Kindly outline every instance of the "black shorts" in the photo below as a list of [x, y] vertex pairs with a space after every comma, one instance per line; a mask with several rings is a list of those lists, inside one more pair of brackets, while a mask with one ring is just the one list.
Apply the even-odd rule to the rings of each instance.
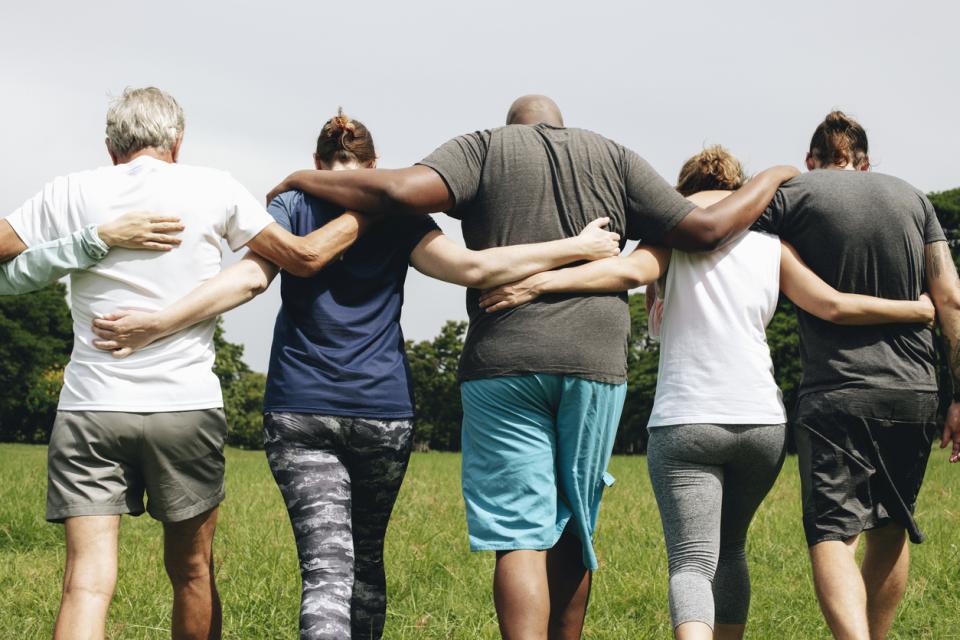
[[922, 543], [923, 537], [913, 517], [915, 503], [924, 477], [932, 443], [937, 436], [937, 393], [897, 390], [842, 389], [803, 395], [798, 404], [795, 434], [802, 487], [804, 528], [808, 545], [833, 540], [846, 540], [862, 532], [894, 522], [903, 525], [913, 543]]

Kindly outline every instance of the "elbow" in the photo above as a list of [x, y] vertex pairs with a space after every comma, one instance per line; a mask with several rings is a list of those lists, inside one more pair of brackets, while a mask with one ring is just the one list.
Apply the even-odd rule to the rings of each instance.
[[941, 315], [948, 313], [956, 314], [960, 313], [960, 287], [953, 287], [951, 290], [933, 298], [934, 305], [938, 314]]
[[408, 213], [413, 212], [413, 191], [407, 183], [407, 181], [396, 175], [386, 183], [379, 193], [380, 207], [380, 211], [374, 213]]
[[481, 260], [477, 260], [464, 268], [461, 274], [461, 284], [467, 287], [479, 289], [488, 289], [501, 283], [495, 281], [495, 271], [487, 265]]

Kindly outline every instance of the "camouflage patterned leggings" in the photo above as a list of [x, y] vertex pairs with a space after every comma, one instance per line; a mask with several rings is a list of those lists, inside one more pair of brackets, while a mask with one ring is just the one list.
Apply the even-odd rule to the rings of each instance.
[[389, 519], [409, 460], [413, 429], [413, 420], [382, 420], [289, 413], [266, 413], [265, 418], [265, 446], [269, 464], [286, 503], [298, 549], [302, 580], [300, 640], [379, 639], [383, 632], [386, 609], [386, 589], [382, 547]]

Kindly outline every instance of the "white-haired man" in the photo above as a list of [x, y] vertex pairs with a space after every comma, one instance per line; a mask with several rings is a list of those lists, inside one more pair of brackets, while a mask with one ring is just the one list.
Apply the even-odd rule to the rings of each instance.
[[[114, 165], [57, 178], [0, 223], [0, 260], [117, 217], [130, 210], [173, 212], [184, 222], [178, 251], [157, 253], [116, 249], [88, 270], [72, 275], [71, 296], [75, 341], [49, 446], [47, 520], [66, 523], [66, 564], [61, 605], [54, 632], [54, 638], [103, 638], [108, 607], [116, 584], [119, 515], [144, 513], [144, 493], [149, 499], [146, 510], [164, 525], [164, 563], [174, 591], [172, 634], [174, 638], [215, 638], [220, 636], [220, 606], [213, 575], [212, 545], [219, 503], [224, 499], [224, 444], [226, 429], [219, 378], [212, 372], [214, 319], [180, 331], [123, 361], [93, 347], [92, 319], [117, 308], [160, 310], [221, 271], [221, 240], [236, 251], [252, 241], [265, 256], [284, 255], [317, 270], [355, 239], [364, 221], [346, 214], [308, 237], [298, 238], [282, 230], [256, 199], [226, 172], [177, 164], [184, 126], [183, 111], [172, 97], [156, 88], [129, 89], [113, 102], [107, 114], [106, 145]], [[230, 271], [248, 282], [251, 293], [266, 285], [267, 262], [250, 254]]]

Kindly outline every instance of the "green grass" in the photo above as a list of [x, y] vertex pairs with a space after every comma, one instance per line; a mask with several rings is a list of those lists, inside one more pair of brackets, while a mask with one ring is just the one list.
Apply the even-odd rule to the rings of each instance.
[[[390, 598], [387, 638], [496, 638], [497, 630], [490, 594], [492, 554], [469, 554], [459, 484], [459, 455], [429, 453], [415, 454], [389, 531], [387, 555]], [[299, 590], [296, 555], [286, 514], [262, 453], [232, 450], [228, 451], [228, 500], [224, 503], [216, 545], [226, 638], [295, 638]], [[642, 457], [617, 457], [611, 466], [618, 483], [607, 493], [596, 544], [601, 557], [585, 637], [603, 639], [669, 638], [669, 620], [666, 605], [666, 566], [661, 529]], [[0, 638], [32, 639], [49, 637], [58, 602], [64, 552], [62, 528], [43, 522], [45, 483], [45, 448], [0, 444]], [[791, 458], [755, 520], [749, 547], [754, 598], [747, 637], [760, 639], [819, 638], [827, 636], [814, 600], [800, 524], [796, 460]], [[960, 506], [960, 468], [949, 468], [942, 452], [934, 451], [917, 515], [930, 540], [914, 549], [912, 576], [893, 636], [904, 640], [960, 638], [955, 618], [960, 596]], [[110, 638], [168, 638], [170, 595], [161, 562], [160, 526], [146, 516], [122, 520], [120, 578], [108, 625]]]

